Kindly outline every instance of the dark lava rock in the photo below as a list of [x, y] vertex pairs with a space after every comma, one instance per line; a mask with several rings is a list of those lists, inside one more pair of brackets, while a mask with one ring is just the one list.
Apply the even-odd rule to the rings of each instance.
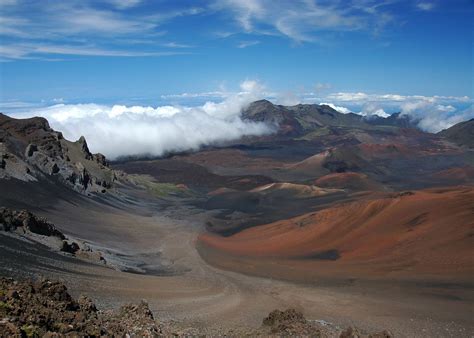
[[60, 170], [57, 164], [55, 162], [51, 168], [51, 174], [55, 174], [59, 172]]
[[302, 313], [294, 309], [288, 309], [284, 311], [276, 310], [272, 311], [263, 321], [263, 325], [270, 328], [271, 333], [275, 334], [292, 335], [302, 335], [321, 336], [320, 329], [308, 322], [304, 317]]
[[29, 144], [26, 149], [25, 154], [28, 157], [34, 156], [33, 155], [37, 150], [38, 152], [38, 147], [34, 144]]
[[81, 249], [80, 248], [79, 245], [75, 242], [73, 242], [69, 243], [68, 241], [64, 240], [61, 247], [61, 251], [73, 254], [74, 254]]
[[17, 211], [8, 208], [0, 207], [0, 225], [3, 230], [8, 231], [13, 231], [19, 228], [23, 228], [24, 231], [29, 231], [36, 234], [47, 236], [52, 236], [57, 237], [64, 240], [65, 238], [64, 234], [60, 231], [51, 223], [46, 220], [46, 219], [38, 217], [26, 210]]

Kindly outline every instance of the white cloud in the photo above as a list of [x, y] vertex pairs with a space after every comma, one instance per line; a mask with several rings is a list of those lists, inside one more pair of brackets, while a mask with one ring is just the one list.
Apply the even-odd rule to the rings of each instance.
[[326, 105], [341, 113], [346, 114], [351, 113], [351, 109], [350, 111], [348, 108], [341, 106], [337, 106], [332, 103], [330, 103], [322, 102], [321, 105]]
[[170, 106], [151, 107], [137, 106], [125, 106], [119, 105], [109, 106], [94, 104], [77, 104], [73, 105], [59, 104], [44, 108], [32, 109], [14, 116], [19, 117], [42, 116], [48, 119], [52, 127], [63, 132], [66, 138], [74, 140], [84, 135], [88, 141], [91, 151], [100, 152], [111, 158], [116, 158], [121, 156], [150, 154], [157, 156], [174, 151], [195, 150], [204, 145], [213, 144], [225, 141], [234, 140], [246, 135], [260, 135], [272, 132], [272, 127], [259, 123], [244, 121], [240, 118], [241, 109], [251, 102], [262, 97], [263, 86], [256, 81], [246, 80], [241, 85], [242, 91], [228, 97], [220, 103], [208, 102], [198, 107]]
[[356, 93], [346, 92], [340, 92], [338, 93], [333, 93], [328, 95], [327, 98], [331, 100], [338, 101], [345, 101], [349, 102], [360, 101], [364, 101], [368, 99], [368, 94], [360, 92]]
[[254, 41], [241, 41], [238, 45], [237, 47], [240, 48], [245, 48], [253, 46], [260, 44], [260, 41], [256, 40], [252, 40]]
[[138, 5], [143, 1], [141, 0], [108, 0], [108, 2], [109, 2], [119, 9], [126, 9], [137, 6]]
[[420, 10], [425, 11], [430, 11], [434, 9], [435, 8], [435, 4], [433, 2], [429, 2], [423, 1], [425, 2], [421, 2], [417, 3], [416, 7]]
[[213, 91], [209, 92], [191, 93], [169, 94], [161, 95], [161, 98], [166, 100], [167, 99], [178, 99], [199, 98], [223, 98], [227, 97], [231, 94], [230, 93], [221, 91]]
[[0, 0], [0, 6], [7, 6], [16, 5], [18, 1], [19, 0]]
[[[92, 1], [40, 2], [25, 3], [21, 2], [11, 2], [10, 6], [3, 6], [0, 15], [0, 36], [6, 37], [0, 47], [0, 57], [12, 60], [33, 59], [46, 60], [34, 54], [54, 54], [92, 56], [100, 55], [107, 56], [148, 56], [177, 55], [168, 49], [187, 48], [191, 46], [176, 42], [167, 42], [157, 41], [157, 37], [164, 35], [163, 30], [157, 31], [158, 27], [166, 22], [175, 18], [202, 13], [202, 9], [195, 7], [157, 13], [145, 13], [126, 10], [141, 4], [141, 0], [107, 0], [112, 6], [98, 8], [97, 4]], [[138, 48], [136, 41], [147, 41], [147, 44]], [[150, 46], [160, 47], [167, 50], [151, 50]]]
[[259, 0], [216, 0], [213, 7], [218, 10], [226, 11], [232, 15], [237, 23], [246, 33], [279, 35], [287, 37], [298, 42], [317, 41], [321, 31], [349, 31], [374, 28], [378, 30], [392, 20], [392, 16], [385, 12], [382, 8], [388, 3], [369, 0], [348, 2], [344, 1], [313, 1], [305, 0], [283, 1]]
[[59, 55], [97, 56], [130, 57], [154, 57], [190, 54], [185, 52], [169, 51], [156, 51], [144, 52], [140, 51], [116, 50], [103, 48], [99, 48], [89, 45], [53, 45], [43, 44], [23, 43], [25, 44], [4, 45], [0, 46], [0, 56], [12, 59], [34, 59], [38, 55], [50, 55], [54, 54]]
[[[360, 92], [340, 92], [330, 94], [320, 100], [327, 100], [334, 103], [334, 109], [344, 113], [346, 108], [343, 106], [349, 106], [353, 109], [358, 109], [356, 113], [365, 116], [377, 115], [383, 117], [388, 117], [390, 114], [386, 111], [395, 112], [400, 112], [404, 115], [410, 116], [414, 121], [418, 121], [418, 126], [422, 129], [429, 132], [436, 132], [449, 127], [457, 123], [468, 119], [474, 117], [474, 113], [472, 107], [464, 110], [461, 107], [472, 104], [473, 100], [466, 96], [459, 97], [453, 96], [433, 96], [411, 95], [387, 94], [371, 94]], [[313, 101], [318, 100], [312, 96], [308, 97]]]
[[360, 113], [361, 115], [371, 117], [371, 116], [375, 116], [384, 117], [385, 118], [390, 116], [390, 114], [386, 113], [380, 104], [373, 102], [367, 102], [363, 107], [362, 111]]
[[419, 100], [417, 101], [413, 100], [405, 102], [401, 105], [401, 110], [402, 114], [407, 115], [419, 121], [418, 126], [422, 129], [429, 132], [436, 132], [450, 127], [455, 124], [469, 119], [474, 118], [474, 110], [472, 105], [468, 108], [462, 111], [458, 111], [454, 106], [450, 105], [440, 104], [435, 100]]
[[244, 80], [240, 85], [241, 90], [244, 92], [251, 94], [259, 94], [259, 95], [263, 92], [265, 88], [262, 84], [255, 80]]
[[174, 48], [192, 48], [193, 46], [185, 44], [178, 43], [174, 42], [170, 42], [162, 44], [163, 47]]

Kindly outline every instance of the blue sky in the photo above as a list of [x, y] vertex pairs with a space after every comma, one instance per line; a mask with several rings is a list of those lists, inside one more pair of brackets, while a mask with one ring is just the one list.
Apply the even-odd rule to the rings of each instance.
[[218, 98], [223, 93], [239, 90], [239, 84], [246, 79], [258, 80], [267, 90], [266, 94], [301, 96], [311, 92], [324, 100], [332, 93], [354, 93], [465, 97], [473, 98], [473, 4], [471, 0], [411, 0], [349, 0], [345, 1], [309, 0], [292, 1], [248, 0], [193, 1], [125, 0], [90, 1], [84, 0], [53, 1], [0, 0], [0, 99], [3, 107], [39, 102], [50, 104], [61, 102], [73, 103], [136, 104], [156, 105], [185, 98], [184, 93], [194, 93], [193, 99], [203, 103], [209, 96], [198, 93], [215, 92]]
[[473, 0], [210, 0], [175, 0], [64, 0], [0, 0], [0, 111], [20, 117], [42, 116], [48, 119], [51, 126], [73, 140], [85, 135], [92, 150], [102, 152], [111, 158], [143, 154], [161, 155], [171, 151], [194, 150], [206, 144], [213, 144], [250, 135], [270, 134], [274, 127], [240, 120], [241, 109], [256, 99], [267, 98], [278, 104], [325, 103], [342, 113], [353, 112], [369, 118], [373, 115], [386, 117], [395, 112], [415, 117], [420, 128], [429, 132], [436, 132], [473, 117]]

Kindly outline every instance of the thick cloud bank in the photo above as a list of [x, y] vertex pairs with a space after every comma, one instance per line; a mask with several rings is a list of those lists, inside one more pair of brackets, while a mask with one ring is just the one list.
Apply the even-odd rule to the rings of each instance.
[[244, 121], [240, 118], [241, 109], [254, 100], [259, 98], [261, 87], [255, 81], [246, 81], [241, 84], [242, 91], [229, 97], [220, 103], [208, 102], [198, 107], [170, 106], [151, 107], [137, 106], [125, 106], [119, 105], [109, 106], [93, 104], [77, 104], [73, 105], [61, 104], [30, 111], [26, 113], [16, 114], [17, 117], [41, 116], [47, 118], [54, 129], [62, 131], [65, 137], [73, 141], [84, 135], [92, 152], [100, 152], [113, 159], [123, 156], [144, 155], [160, 156], [168, 152], [191, 150], [198, 150], [201, 146], [238, 139], [243, 136], [268, 134], [273, 131], [271, 127], [264, 124]]

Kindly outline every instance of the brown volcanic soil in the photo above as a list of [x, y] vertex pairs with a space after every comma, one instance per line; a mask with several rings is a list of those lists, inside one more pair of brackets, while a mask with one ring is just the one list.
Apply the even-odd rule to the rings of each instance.
[[[152, 312], [162, 323], [176, 328], [174, 332], [191, 335], [208, 334], [213, 336], [227, 334], [237, 335], [259, 328], [264, 317], [273, 309], [297, 308], [312, 323], [327, 321], [340, 328], [356, 325], [369, 333], [388, 329], [398, 336], [433, 336], [440, 335], [469, 336], [474, 333], [474, 326], [471, 315], [474, 298], [471, 288], [462, 284], [455, 278], [445, 284], [422, 281], [412, 284], [404, 284], [395, 280], [385, 282], [377, 281], [348, 280], [348, 276], [323, 280], [312, 280], [310, 284], [304, 285], [272, 279], [259, 278], [218, 269], [206, 263], [195, 249], [197, 234], [202, 233], [207, 215], [201, 211], [177, 204], [168, 207], [146, 200], [143, 196], [135, 200], [130, 197], [126, 203], [111, 205], [79, 196], [61, 195], [53, 190], [54, 199], [42, 198], [41, 209], [36, 210], [37, 214], [46, 217], [68, 236], [73, 235], [106, 253], [106, 259], [110, 262], [112, 252], [119, 258], [136, 262], [144, 271], [140, 273], [129, 273], [82, 261], [70, 256], [50, 251], [46, 248], [0, 234], [0, 275], [20, 278], [45, 276], [64, 282], [74, 297], [84, 294], [90, 296], [100, 309], [120, 308], [124, 303], [136, 303], [141, 299], [146, 299]], [[222, 252], [210, 257], [201, 251], [206, 259], [215, 258], [223, 264], [232, 263], [234, 268], [243, 262]], [[263, 259], [247, 261], [260, 272], [275, 271], [268, 268], [269, 260]], [[24, 195], [14, 194], [9, 184], [8, 204]], [[30, 184], [28, 198], [33, 198], [35, 184]], [[25, 208], [31, 209], [30, 200], [25, 198]], [[307, 268], [308, 275], [314, 272], [314, 265]], [[192, 326], [194, 331], [185, 331]], [[5, 202], [3, 194], [0, 201]]]
[[[376, 199], [348, 203], [298, 217], [252, 228], [226, 238], [203, 233], [199, 238], [202, 247], [209, 247], [216, 253], [221, 252], [234, 257], [236, 262], [253, 257], [281, 260], [285, 262], [267, 265], [255, 263], [268, 275], [272, 275], [272, 269], [279, 270], [277, 276], [283, 271], [287, 270], [287, 278], [298, 280], [309, 280], [318, 276], [339, 277], [355, 276], [359, 278], [377, 277], [382, 278], [403, 278], [410, 279], [424, 277], [443, 280], [455, 277], [466, 280], [473, 277], [474, 269], [474, 187], [460, 187], [456, 188], [429, 190], [403, 193]], [[235, 264], [235, 270], [241, 270], [241, 266]], [[217, 262], [218, 267], [224, 265]]]
[[211, 172], [206, 168], [200, 165], [171, 158], [165, 159], [145, 161], [137, 161], [118, 163], [114, 164], [113, 167], [124, 171], [130, 174], [146, 174], [155, 178], [162, 183], [168, 183], [183, 184], [195, 189], [202, 189], [207, 191], [222, 187], [226, 187], [241, 190], [251, 189], [257, 186], [274, 182], [270, 178], [260, 175], [246, 175], [224, 176], [218, 175]]
[[366, 175], [361, 173], [349, 172], [342, 173], [332, 173], [319, 178], [314, 182], [316, 186], [328, 188], [347, 189], [356, 191], [383, 190], [383, 186], [372, 180]]

